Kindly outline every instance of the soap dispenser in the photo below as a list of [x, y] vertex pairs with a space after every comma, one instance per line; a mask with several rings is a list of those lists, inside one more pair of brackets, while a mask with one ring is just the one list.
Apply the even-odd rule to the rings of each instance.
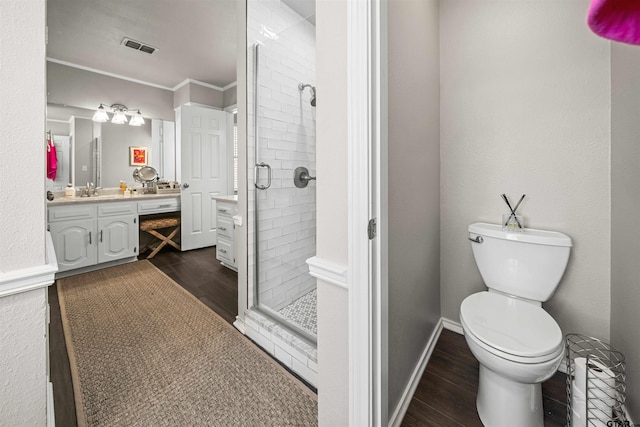
[[65, 197], [75, 197], [76, 192], [75, 188], [70, 182], [65, 189]]

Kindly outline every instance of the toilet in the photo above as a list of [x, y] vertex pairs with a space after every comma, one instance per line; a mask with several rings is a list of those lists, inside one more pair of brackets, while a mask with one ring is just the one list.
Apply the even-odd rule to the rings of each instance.
[[522, 232], [505, 232], [499, 224], [475, 223], [468, 226], [469, 238], [476, 263], [488, 290], [473, 294], [464, 299], [460, 308], [460, 318], [466, 342], [481, 366], [476, 404], [479, 416], [485, 427], [543, 427], [543, 416], [541, 384], [555, 373], [564, 356], [564, 343], [562, 331], [556, 322], [542, 307], [542, 303], [548, 300], [557, 288], [566, 268], [572, 244], [570, 237], [562, 233], [527, 228]]

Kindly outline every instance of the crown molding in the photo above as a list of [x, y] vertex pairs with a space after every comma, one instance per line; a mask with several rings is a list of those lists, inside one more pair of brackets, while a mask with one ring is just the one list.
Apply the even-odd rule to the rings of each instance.
[[164, 86], [116, 74], [93, 68], [50, 57], [46, 57], [46, 61], [58, 64], [111, 77], [139, 84], [174, 92], [183, 86], [190, 83], [224, 92], [226, 90], [237, 85], [237, 82], [233, 82], [223, 87], [214, 85], [193, 79], [186, 79], [173, 87]]
[[136, 79], [131, 78], [97, 69], [65, 61], [64, 61], [49, 57], [46, 57], [46, 60], [50, 62], [75, 68], [119, 79], [135, 83], [166, 90], [172, 91], [172, 88]]

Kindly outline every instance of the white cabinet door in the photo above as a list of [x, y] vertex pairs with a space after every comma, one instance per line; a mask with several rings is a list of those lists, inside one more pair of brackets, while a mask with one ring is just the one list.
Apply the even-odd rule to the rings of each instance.
[[182, 185], [181, 196], [181, 250], [187, 250], [216, 245], [216, 205], [215, 196], [226, 194], [228, 175], [227, 143], [226, 130], [228, 113], [218, 110], [192, 106], [181, 106], [176, 114], [179, 127], [180, 181]]
[[99, 263], [117, 260], [130, 257], [137, 256], [138, 236], [137, 215], [125, 215], [122, 216], [98, 218], [98, 261]]
[[89, 219], [68, 221], [52, 222], [49, 227], [53, 241], [58, 263], [59, 271], [64, 271], [93, 265], [97, 263], [96, 246], [97, 236], [95, 219]]

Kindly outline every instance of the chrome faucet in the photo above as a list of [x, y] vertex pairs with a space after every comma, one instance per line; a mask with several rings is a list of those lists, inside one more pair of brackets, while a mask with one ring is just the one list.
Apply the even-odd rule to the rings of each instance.
[[87, 196], [95, 196], [96, 194], [96, 189], [94, 183], [90, 182], [87, 182], [86, 186], [86, 190]]

